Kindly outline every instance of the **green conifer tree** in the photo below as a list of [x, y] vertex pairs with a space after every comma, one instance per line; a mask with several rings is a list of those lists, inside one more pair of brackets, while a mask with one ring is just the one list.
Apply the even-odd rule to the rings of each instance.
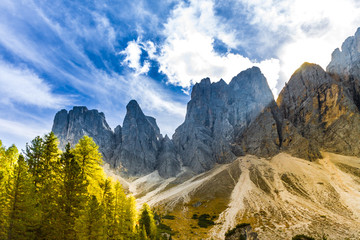
[[62, 153], [60, 162], [61, 164], [61, 174], [62, 182], [60, 188], [60, 193], [59, 204], [61, 211], [61, 227], [63, 239], [77, 239], [77, 236], [75, 228], [76, 219], [79, 217], [81, 210], [85, 207], [87, 199], [87, 182], [81, 178], [81, 169], [72, 152], [70, 148], [70, 144], [68, 143], [65, 148], [65, 152]]
[[114, 200], [115, 200], [114, 196], [112, 183], [110, 179], [106, 179], [103, 186], [103, 197], [102, 206], [104, 210], [104, 221], [105, 219], [104, 234], [107, 240], [108, 239], [114, 239], [114, 234], [116, 226], [115, 215], [115, 209]]
[[105, 176], [102, 168], [101, 167], [102, 161], [102, 157], [98, 150], [98, 147], [92, 139], [92, 138], [85, 136], [80, 139], [78, 143], [73, 150], [73, 152], [75, 159], [78, 163], [81, 169], [81, 178], [86, 180], [88, 183], [88, 191], [90, 195], [95, 195], [98, 200], [102, 198], [101, 194], [102, 190], [100, 185], [104, 183]]
[[104, 211], [97, 199], [96, 196], [92, 195], [87, 205], [82, 214], [77, 222], [77, 228], [79, 239], [90, 240], [98, 240], [105, 239], [104, 234]]
[[37, 192], [36, 196], [37, 206], [40, 213], [36, 234], [36, 239], [61, 239], [60, 229], [59, 224], [61, 219], [60, 214], [59, 201], [61, 180], [60, 167], [60, 156], [61, 152], [58, 148], [58, 141], [55, 135], [52, 132], [44, 136], [44, 140], [37, 136], [32, 142], [32, 146], [27, 146], [26, 156], [30, 171], [33, 175], [34, 183]]
[[147, 240], [148, 239], [147, 234], [145, 227], [145, 226], [144, 224], [140, 230], [139, 235], [139, 239], [142, 240]]
[[11, 175], [10, 180], [8, 187], [9, 203], [8, 228], [7, 234], [8, 236], [7, 240], [18, 239], [34, 239], [34, 233], [33, 229], [36, 218], [35, 206], [36, 202], [34, 200], [35, 189], [33, 184], [31, 175], [28, 171], [28, 166], [24, 159], [23, 155], [20, 155]]
[[156, 231], [157, 231], [155, 222], [152, 211], [151, 210], [148, 204], [144, 203], [142, 209], [140, 218], [139, 222], [141, 230], [143, 228], [145, 228], [146, 234], [150, 239], [156, 239]]
[[41, 174], [43, 166], [44, 145], [43, 140], [41, 137], [37, 136], [31, 141], [31, 145], [30, 146], [27, 142], [26, 146], [25, 155], [29, 168], [29, 172], [33, 175], [33, 179], [36, 191], [38, 191], [39, 186], [39, 182], [40, 182], [42, 178]]
[[8, 192], [9, 192], [9, 187], [12, 183], [12, 179], [11, 177], [13, 173], [15, 163], [18, 156], [18, 152], [17, 148], [13, 145], [7, 149], [3, 146], [0, 140], [0, 239], [7, 239], [8, 224], [9, 225], [8, 219], [10, 206], [10, 200]]

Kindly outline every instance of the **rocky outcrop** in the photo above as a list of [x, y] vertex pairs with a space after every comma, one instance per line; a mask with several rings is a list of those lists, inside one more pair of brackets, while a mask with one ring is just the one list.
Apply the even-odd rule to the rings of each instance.
[[158, 157], [158, 165], [156, 168], [158, 171], [160, 176], [167, 178], [170, 177], [176, 176], [176, 174], [180, 172], [181, 167], [181, 163], [180, 158], [177, 153], [174, 145], [172, 140], [166, 135], [162, 140], [161, 142], [161, 146], [160, 151]]
[[272, 100], [273, 102], [273, 96], [265, 78], [258, 67], [254, 67], [238, 74], [228, 85], [222, 80], [215, 83], [210, 83], [210, 79], [206, 78], [194, 86], [191, 95], [191, 99], [187, 107], [187, 113], [184, 123], [176, 129], [173, 139], [176, 148], [180, 155], [184, 165], [189, 167], [197, 173], [205, 171], [213, 167], [215, 163], [223, 163], [228, 162], [234, 159], [234, 155], [231, 149], [231, 144], [237, 135], [244, 131], [249, 125]]
[[318, 148], [314, 147], [309, 140], [301, 136], [298, 131], [289, 120], [283, 118], [278, 107], [274, 101], [268, 106], [262, 112], [236, 140], [237, 144], [233, 144], [233, 150], [238, 156], [247, 154], [246, 153], [268, 158], [273, 156], [283, 151], [287, 152], [294, 156], [305, 159], [314, 160], [322, 156], [321, 155]]
[[333, 51], [331, 61], [327, 67], [327, 71], [336, 79], [341, 82], [346, 86], [350, 93], [358, 109], [360, 109], [360, 29], [359, 27], [354, 36], [347, 38], [342, 45], [341, 50], [338, 48]]
[[258, 234], [255, 232], [253, 230], [250, 224], [242, 223], [244, 224], [239, 224], [233, 229], [228, 231], [225, 236], [225, 240], [236, 240], [240, 239], [247, 240], [258, 240]]
[[337, 79], [333, 77], [316, 64], [304, 63], [292, 76], [289, 81], [280, 93], [276, 104], [274, 103], [267, 107], [249, 127], [237, 139], [237, 143], [233, 147], [234, 151], [238, 154], [248, 153], [264, 157], [271, 157], [282, 151], [288, 152], [294, 156], [306, 159], [313, 160], [321, 157], [320, 150], [322, 150], [349, 155], [360, 155], [360, 148], [356, 139], [360, 132], [360, 116], [359, 111], [347, 86]]
[[64, 109], [58, 112], [55, 116], [53, 125], [52, 130], [59, 140], [59, 146], [62, 150], [68, 142], [73, 146], [85, 135], [92, 137], [95, 142], [99, 147], [99, 149], [103, 156], [104, 160], [109, 160], [112, 156], [114, 145], [114, 135], [111, 129], [108, 125], [102, 112], [98, 112], [98, 110], [89, 110], [85, 107], [73, 107], [73, 109], [68, 112]]
[[336, 81], [318, 65], [305, 63], [294, 74], [287, 85], [280, 94], [277, 102], [284, 117], [290, 121], [298, 130], [301, 135], [312, 142], [313, 147], [315, 145], [324, 150], [347, 155], [360, 155], [360, 148], [356, 140], [357, 137], [360, 132], [360, 117], [358, 109], [347, 87], [340, 82]]
[[117, 150], [120, 152], [115, 152], [113, 159], [123, 171], [129, 175], [139, 175], [149, 173], [155, 170], [157, 163], [157, 156], [160, 149], [160, 143], [162, 136], [154, 118], [145, 116], [138, 104], [135, 100], [131, 100], [126, 107], [127, 111], [123, 124], [121, 135], [122, 142], [121, 147]]
[[96, 144], [98, 145], [104, 161], [108, 163], [114, 168], [120, 169], [122, 173], [128, 176], [134, 176], [145, 175], [158, 169], [160, 176], [166, 177], [175, 176], [180, 170], [180, 161], [176, 153], [172, 141], [167, 137], [163, 139], [154, 117], [145, 116], [138, 104], [135, 100], [131, 100], [127, 106], [127, 112], [122, 126], [118, 125], [113, 132], [106, 122], [104, 114], [100, 113], [96, 110], [89, 110], [85, 107], [75, 107], [68, 112], [64, 110], [59, 111], [55, 116], [52, 130], [60, 141], [59, 146], [62, 150], [68, 142], [73, 146], [85, 135], [92, 137]]

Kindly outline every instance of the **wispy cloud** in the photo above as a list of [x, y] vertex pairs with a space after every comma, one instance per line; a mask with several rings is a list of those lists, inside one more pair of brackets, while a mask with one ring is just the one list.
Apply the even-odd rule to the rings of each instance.
[[15, 143], [18, 149], [25, 149], [25, 143], [28, 143], [37, 136], [42, 136], [50, 131], [47, 127], [49, 126], [41, 124], [25, 120], [27, 119], [22, 119], [19, 121], [4, 119], [0, 118], [0, 133], [1, 139], [3, 143], [7, 147]]
[[34, 105], [40, 107], [51, 108], [55, 108], [55, 109], [68, 104], [71, 101], [65, 96], [53, 93], [50, 85], [48, 84], [36, 74], [30, 70], [24, 67], [22, 68], [16, 67], [6, 63], [0, 60], [0, 101], [4, 104], [9, 104], [13, 102], [20, 103], [27, 105]]

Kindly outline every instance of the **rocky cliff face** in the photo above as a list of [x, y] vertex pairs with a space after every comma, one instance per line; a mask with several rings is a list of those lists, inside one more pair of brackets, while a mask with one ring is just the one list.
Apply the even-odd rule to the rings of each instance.
[[341, 50], [338, 48], [333, 51], [331, 61], [327, 67], [327, 72], [334, 76], [337, 80], [342, 82], [346, 86], [350, 93], [357, 107], [360, 109], [360, 27], [354, 36], [347, 38], [342, 45]]
[[312, 160], [317, 159], [321, 157], [320, 150], [324, 150], [347, 155], [360, 155], [360, 147], [358, 146], [356, 138], [360, 133], [360, 114], [353, 97], [353, 92], [348, 87], [347, 82], [343, 82], [326, 72], [319, 66], [315, 64], [304, 63], [293, 75], [289, 81], [280, 93], [276, 104], [272, 104], [266, 108], [241, 136], [237, 139], [237, 143], [234, 147], [234, 152], [254, 154], [258, 156], [271, 157], [282, 151], [288, 152], [297, 157]]
[[180, 169], [180, 165], [178, 160], [172, 147], [172, 143], [170, 139], [163, 139], [158, 126], [157, 126], [155, 118], [145, 116], [138, 104], [135, 100], [130, 101], [126, 107], [127, 111], [123, 124], [121, 135], [121, 147], [119, 147], [114, 151], [113, 162], [116, 162], [124, 172], [129, 175], [143, 175], [149, 173], [158, 169], [161, 176], [167, 177], [176, 175]]
[[245, 155], [246, 153], [268, 158], [273, 156], [283, 151], [287, 152], [297, 157], [310, 160], [314, 160], [322, 156], [320, 155], [319, 149], [315, 146], [307, 139], [302, 136], [290, 121], [286, 119], [282, 116], [279, 108], [275, 102], [273, 102], [267, 106], [263, 111], [240, 136], [238, 136], [233, 146], [233, 150], [238, 156]]
[[312, 64], [304, 64], [294, 74], [285, 88], [281, 92], [277, 101], [282, 114], [286, 118], [296, 127], [303, 137], [310, 140], [312, 144], [328, 151], [346, 154], [347, 155], [356, 155], [360, 154], [360, 149], [354, 138], [359, 132], [360, 115], [351, 95], [347, 88], [340, 82], [336, 81], [318, 65]]
[[85, 135], [92, 137], [96, 144], [99, 145], [99, 149], [103, 156], [104, 161], [108, 163], [115, 168], [120, 168], [124, 174], [133, 176], [144, 175], [149, 173], [158, 169], [160, 175], [165, 177], [174, 176], [180, 171], [180, 164], [179, 159], [175, 152], [174, 147], [171, 140], [167, 138], [163, 139], [154, 117], [145, 116], [138, 104], [135, 100], [131, 100], [127, 106], [127, 113], [122, 127], [118, 125], [113, 132], [106, 122], [104, 114], [100, 113], [96, 110], [89, 110], [85, 107], [74, 107], [71, 111], [62, 110], [57, 113], [54, 120], [52, 131], [56, 134], [60, 141], [59, 147], [63, 149], [68, 142], [73, 146], [77, 143], [79, 139]]
[[193, 87], [191, 100], [188, 104], [187, 114], [184, 122], [176, 131], [172, 140], [167, 137], [163, 138], [154, 118], [145, 115], [135, 100], [130, 101], [127, 107], [127, 112], [122, 126], [115, 127], [114, 133], [106, 123], [104, 115], [94, 110], [89, 111], [84, 107], [76, 107], [68, 113], [64, 109], [55, 116], [53, 131], [59, 137], [62, 148], [68, 140], [74, 145], [83, 135], [90, 135], [99, 146], [105, 161], [115, 168], [119, 168], [128, 175], [143, 175], [158, 169], [160, 175], [166, 177], [174, 176], [179, 173], [182, 165], [190, 167], [195, 173], [199, 173], [211, 169], [215, 163], [223, 163], [232, 161], [235, 157], [230, 145], [237, 136], [241, 134], [269, 103], [273, 101], [273, 96], [264, 77], [259, 68], [254, 67], [238, 74], [228, 85], [222, 80], [216, 83], [210, 83], [210, 79], [204, 79]]
[[215, 83], [211, 83], [209, 78], [204, 79], [193, 87], [190, 101], [188, 104], [186, 117], [184, 122], [175, 132], [173, 139], [175, 145], [180, 155], [184, 165], [189, 167], [197, 173], [205, 171], [213, 167], [215, 163], [223, 163], [231, 161], [235, 158], [231, 148], [231, 144], [236, 136], [245, 130], [249, 125], [272, 100], [273, 102], [273, 96], [265, 78], [258, 67], [254, 67], [241, 73], [232, 79], [228, 86], [223, 80]]
[[157, 156], [160, 146], [160, 138], [162, 138], [158, 127], [157, 127], [155, 119], [145, 116], [138, 104], [135, 100], [131, 100], [126, 107], [127, 111], [123, 124], [122, 131], [122, 146], [119, 152], [113, 156], [117, 159], [115, 162], [119, 163], [126, 172], [131, 175], [136, 175], [154, 171], [157, 161]]
[[52, 130], [59, 139], [59, 147], [63, 149], [68, 142], [73, 146], [85, 135], [92, 137], [98, 146], [101, 153], [106, 160], [111, 158], [112, 156], [114, 145], [114, 135], [111, 129], [106, 122], [105, 117], [103, 113], [96, 110], [89, 110], [85, 107], [75, 107], [68, 112], [64, 109], [60, 111], [55, 115], [54, 122]]

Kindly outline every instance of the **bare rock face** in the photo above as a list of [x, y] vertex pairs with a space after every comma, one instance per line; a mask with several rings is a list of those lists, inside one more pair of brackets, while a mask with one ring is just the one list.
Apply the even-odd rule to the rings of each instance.
[[180, 155], [184, 165], [189, 167], [197, 173], [211, 169], [215, 163], [223, 163], [232, 161], [235, 156], [231, 149], [231, 144], [234, 140], [236, 135], [244, 131], [249, 125], [272, 100], [273, 102], [273, 96], [265, 78], [257, 67], [253, 67], [236, 75], [228, 85], [222, 80], [215, 83], [211, 83], [209, 78], [204, 79], [193, 87], [190, 101], [188, 104], [186, 117], [184, 123], [176, 129], [173, 139], [176, 148]]
[[92, 137], [95, 142], [99, 147], [99, 149], [102, 154], [105, 161], [109, 160], [112, 156], [114, 145], [114, 135], [111, 129], [106, 122], [104, 114], [101, 111], [100, 113], [96, 110], [89, 110], [85, 107], [75, 107], [68, 112], [64, 109], [60, 111], [55, 115], [54, 122], [52, 130], [59, 140], [59, 146], [62, 150], [68, 142], [73, 146], [85, 135]]
[[356, 139], [360, 132], [360, 115], [351, 93], [346, 84], [338, 81], [316, 64], [304, 63], [292, 76], [289, 81], [280, 93], [277, 100], [277, 104], [273, 103], [263, 110], [261, 114], [257, 117], [243, 133], [237, 137], [233, 148], [238, 155], [248, 153], [264, 157], [271, 157], [282, 151], [288, 152], [294, 156], [310, 160], [321, 158], [320, 150], [322, 150], [349, 155], [360, 155], [360, 147]]
[[62, 150], [68, 142], [73, 146], [85, 135], [92, 137], [96, 144], [98, 145], [104, 161], [114, 168], [120, 168], [123, 174], [130, 176], [135, 176], [144, 175], [156, 170], [159, 171], [160, 176], [167, 177], [174, 176], [179, 173], [181, 164], [172, 142], [169, 138], [163, 139], [154, 117], [145, 116], [138, 104], [135, 100], [131, 100], [127, 106], [127, 113], [122, 127], [119, 125], [112, 131], [106, 122], [104, 114], [100, 113], [96, 110], [89, 110], [85, 107], [75, 107], [68, 112], [64, 110], [59, 111], [55, 116], [52, 130], [58, 138], [60, 142], [59, 146]]
[[240, 239], [245, 240], [258, 240], [258, 234], [255, 232], [253, 230], [250, 224], [238, 224], [236, 227], [228, 232], [225, 237], [225, 240], [236, 240]]
[[[157, 156], [160, 149], [162, 136], [154, 118], [145, 116], [137, 102], [135, 100], [131, 100], [126, 107], [127, 111], [121, 130], [121, 134], [118, 138], [121, 143], [121, 146], [117, 148], [114, 153], [113, 162], [117, 162], [117, 167], [120, 167], [122, 171], [128, 175], [133, 176], [146, 174], [156, 170], [157, 162]], [[117, 130], [118, 134], [115, 135], [120, 135], [120, 130]]]
[[301, 136], [298, 131], [289, 120], [283, 118], [278, 107], [274, 101], [265, 108], [262, 112], [250, 125], [237, 139], [235, 144], [233, 145], [233, 149], [240, 155], [245, 155], [246, 153], [267, 158], [272, 157], [282, 151], [287, 152], [294, 156], [310, 160], [315, 160], [321, 156], [318, 148], [312, 146], [309, 140]]
[[161, 142], [161, 146], [158, 157], [158, 164], [156, 168], [158, 171], [159, 175], [165, 178], [173, 177], [174, 176], [178, 173], [180, 172], [181, 167], [181, 163], [180, 158], [176, 151], [175, 147], [172, 140], [166, 135], [162, 140]]
[[327, 72], [334, 76], [337, 80], [342, 82], [346, 86], [350, 93], [357, 107], [360, 109], [360, 28], [358, 28], [354, 36], [347, 38], [342, 45], [341, 50], [338, 48], [333, 51], [331, 61], [327, 67]]
[[278, 97], [277, 103], [283, 117], [291, 122], [291, 123], [303, 137], [310, 141], [312, 147], [326, 150], [327, 151], [349, 155], [356, 155], [360, 154], [360, 148], [355, 140], [360, 132], [360, 117], [358, 109], [354, 102], [350, 92], [342, 83], [335, 80], [318, 65], [305, 63], [296, 71]]

